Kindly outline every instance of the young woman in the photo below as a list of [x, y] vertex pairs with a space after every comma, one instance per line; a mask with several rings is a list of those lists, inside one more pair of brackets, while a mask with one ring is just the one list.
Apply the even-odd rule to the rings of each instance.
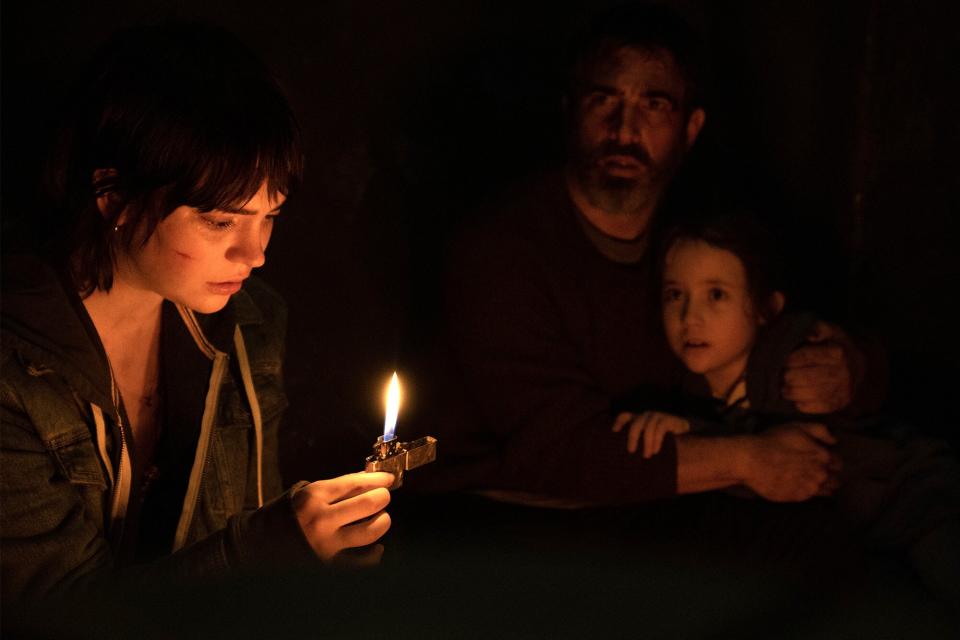
[[250, 274], [259, 267], [284, 200], [301, 175], [302, 161], [297, 127], [285, 98], [258, 59], [234, 37], [210, 26], [174, 24], [123, 32], [100, 51], [73, 97], [73, 108], [52, 166], [51, 194], [62, 217], [45, 256], [6, 256], [3, 273], [1, 505], [3, 600], [38, 597], [118, 574], [190, 577], [268, 562], [331, 561], [341, 549], [372, 544], [388, 529], [389, 473], [356, 474], [297, 486], [283, 494], [277, 467], [277, 427], [286, 404], [281, 375], [285, 322], [283, 301]]

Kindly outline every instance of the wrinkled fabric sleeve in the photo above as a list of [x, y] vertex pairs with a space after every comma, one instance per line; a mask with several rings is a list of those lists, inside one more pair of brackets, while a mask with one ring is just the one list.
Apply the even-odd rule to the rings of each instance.
[[229, 570], [318, 562], [294, 517], [291, 498], [295, 488], [276, 497], [262, 508], [230, 517], [225, 528], [173, 554], [146, 565], [116, 568], [109, 543], [103, 535], [102, 510], [95, 507], [107, 485], [92, 474], [85, 483], [83, 477], [68, 480], [63, 474], [62, 461], [48, 451], [25, 415], [5, 402], [2, 408], [2, 449], [0, 453], [0, 520], [2, 524], [2, 579], [3, 602], [37, 599], [51, 594], [73, 592], [100, 585], [118, 588], [128, 580], [177, 580], [221, 575]]

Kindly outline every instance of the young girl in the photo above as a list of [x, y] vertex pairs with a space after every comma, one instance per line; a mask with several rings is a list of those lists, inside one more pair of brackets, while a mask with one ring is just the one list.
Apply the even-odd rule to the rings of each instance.
[[[726, 407], [780, 412], [787, 409], [778, 392], [755, 398], [751, 406], [748, 388], [755, 392], [766, 391], [766, 380], [747, 386], [748, 366], [758, 339], [780, 315], [786, 299], [779, 286], [779, 267], [768, 235], [755, 219], [744, 213], [691, 222], [668, 233], [661, 260], [662, 284], [662, 314], [665, 332], [670, 348], [692, 374], [687, 386], [698, 395], [708, 395]], [[628, 423], [628, 450], [638, 451], [642, 437], [644, 458], [658, 453], [666, 433], [682, 434], [691, 430], [690, 419], [661, 412], [649, 411], [637, 416], [625, 413], [619, 415], [613, 431], [621, 431]], [[784, 357], [814, 330], [814, 321], [810, 315], [779, 318], [775, 340], [783, 347], [777, 350]], [[754, 369], [761, 364], [754, 355]]]
[[302, 163], [297, 128], [286, 100], [260, 61], [237, 39], [213, 27], [173, 24], [124, 32], [101, 51], [73, 97], [73, 113], [55, 159], [51, 194], [61, 215], [49, 256], [4, 256], [0, 515], [3, 605], [56, 592], [80, 591], [92, 582], [116, 584], [121, 576], [190, 578], [219, 574], [226, 569], [334, 558], [340, 550], [374, 543], [387, 529], [390, 473], [354, 474], [282, 490], [277, 462], [277, 430], [286, 402], [281, 377], [286, 315], [281, 299], [250, 274], [263, 264], [271, 231], [289, 191], [300, 177]]
[[[669, 347], [692, 374], [688, 381], [684, 415], [657, 411], [619, 414], [612, 430], [619, 432], [627, 427], [627, 449], [633, 453], [642, 447], [644, 457], [658, 452], [666, 434], [755, 432], [791, 421], [810, 421], [780, 395], [787, 357], [814, 332], [817, 323], [812, 315], [783, 313], [786, 300], [781, 288], [775, 244], [755, 218], [745, 213], [716, 216], [678, 227], [666, 236], [662, 261], [662, 316]], [[829, 414], [815, 418], [833, 433], [835, 454], [844, 467], [836, 483], [823, 488], [820, 495], [833, 494], [838, 516], [875, 548], [905, 550], [926, 585], [944, 599], [960, 603], [960, 466], [946, 443], [908, 434], [910, 430], [898, 422], [879, 416], [855, 419]]]

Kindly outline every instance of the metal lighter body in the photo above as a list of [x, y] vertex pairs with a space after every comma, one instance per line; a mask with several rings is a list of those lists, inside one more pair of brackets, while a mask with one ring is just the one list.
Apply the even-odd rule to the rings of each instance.
[[434, 461], [437, 453], [437, 440], [433, 437], [427, 436], [408, 443], [399, 441], [395, 438], [385, 442], [381, 435], [373, 446], [374, 453], [366, 458], [365, 470], [369, 472], [382, 471], [394, 474], [396, 480], [388, 489], [393, 490], [399, 488], [402, 484], [404, 471], [412, 469]]

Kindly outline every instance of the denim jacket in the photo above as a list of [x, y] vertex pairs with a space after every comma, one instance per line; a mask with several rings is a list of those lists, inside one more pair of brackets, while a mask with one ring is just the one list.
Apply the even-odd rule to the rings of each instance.
[[80, 300], [51, 268], [32, 257], [4, 258], [0, 368], [0, 435], [0, 561], [3, 602], [70, 590], [103, 576], [183, 578], [221, 573], [228, 569], [279, 561], [312, 562], [313, 554], [297, 523], [288, 493], [282, 493], [277, 458], [277, 428], [286, 405], [281, 369], [286, 316], [284, 302], [264, 284], [251, 278], [222, 311], [207, 316], [164, 302], [161, 342], [162, 375], [172, 383], [163, 401], [165, 416], [174, 415], [193, 445], [187, 452], [182, 505], [169, 554], [146, 565], [128, 564], [135, 515], [128, 514], [136, 471], [130, 464], [129, 429], [103, 348]]

